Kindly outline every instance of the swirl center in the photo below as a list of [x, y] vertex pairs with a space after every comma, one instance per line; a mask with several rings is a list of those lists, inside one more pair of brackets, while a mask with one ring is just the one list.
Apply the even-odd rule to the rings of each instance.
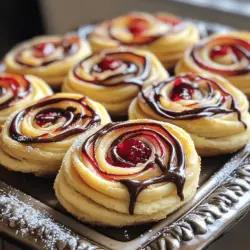
[[97, 64], [97, 68], [96, 71], [101, 72], [108, 70], [112, 70], [112, 71], [117, 69], [118, 68], [122, 65], [122, 61], [113, 57], [109, 55], [105, 57], [101, 62]]
[[128, 161], [134, 164], [143, 163], [145, 163], [149, 158], [152, 152], [152, 151], [148, 145], [140, 140], [130, 139], [125, 139], [125, 140], [117, 145], [116, 151], [119, 157], [120, 157], [126, 161]]
[[126, 168], [134, 167], [139, 163], [146, 163], [150, 157], [152, 153], [152, 151], [150, 147], [146, 143], [139, 139], [126, 138], [126, 139], [120, 141], [115, 145], [111, 148], [110, 153], [107, 157], [106, 159], [108, 163], [114, 166]]
[[[52, 63], [63, 60], [65, 58], [74, 54], [79, 50], [80, 46], [80, 37], [62, 37], [64, 38], [43, 41], [35, 43], [30, 46], [26, 46], [18, 51], [15, 57], [15, 61], [19, 64], [28, 67], [35, 67], [46, 66]], [[40, 60], [32, 60], [33, 57]]]
[[237, 54], [235, 54], [232, 46], [228, 45], [225, 45], [221, 46], [217, 46], [212, 49], [210, 53], [210, 56], [212, 60], [221, 64], [226, 64], [236, 63], [238, 60]]
[[53, 108], [42, 111], [42, 112], [37, 114], [35, 118], [36, 124], [41, 127], [47, 127], [51, 125], [53, 125], [61, 118], [63, 118], [63, 113], [65, 113], [65, 111], [61, 109], [57, 108], [51, 109]]
[[34, 48], [34, 56], [39, 58], [48, 56], [52, 54], [56, 49], [56, 47], [53, 43], [49, 42], [44, 42], [34, 45], [33, 50]]
[[74, 114], [74, 113], [76, 110], [77, 109], [73, 107], [69, 107], [65, 110], [60, 108], [50, 108], [40, 111], [35, 117], [36, 124], [41, 127], [48, 127], [53, 125], [60, 121], [63, 122], [67, 121], [67, 126], [66, 125], [64, 126], [65, 128], [69, 126], [76, 122], [77, 120], [82, 118], [80, 113]]
[[147, 21], [143, 19], [139, 18], [134, 18], [130, 23], [128, 27], [128, 29], [133, 36], [138, 36], [142, 34], [142, 33], [148, 29], [149, 25]]
[[181, 78], [177, 78], [174, 82], [174, 86], [172, 90], [172, 92], [170, 97], [172, 101], [187, 100], [191, 100], [195, 90], [198, 90], [198, 88], [197, 84], [191, 84], [184, 81], [185, 80]]

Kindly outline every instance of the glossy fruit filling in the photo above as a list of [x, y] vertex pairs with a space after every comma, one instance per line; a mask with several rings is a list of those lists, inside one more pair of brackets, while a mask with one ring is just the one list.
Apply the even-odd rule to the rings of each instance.
[[233, 50], [231, 46], [229, 45], [224, 45], [222, 46], [217, 46], [212, 49], [210, 53], [210, 55], [211, 59], [215, 59], [216, 57], [220, 57], [230, 55], [228, 54], [233, 54]]
[[115, 70], [121, 66], [122, 65], [122, 61], [112, 56], [107, 56], [96, 66], [98, 66], [98, 70], [102, 72], [108, 70]]
[[172, 101], [187, 100], [191, 100], [194, 92], [197, 88], [197, 87], [189, 83], [187, 83], [181, 78], [179, 78], [175, 80], [174, 85], [170, 98]]
[[34, 52], [34, 56], [37, 57], [45, 57], [50, 55], [55, 51], [56, 47], [53, 43], [49, 42], [44, 42], [37, 44], [33, 46]]
[[127, 139], [117, 145], [117, 147], [116, 151], [119, 156], [120, 157], [125, 160], [130, 162], [134, 164], [141, 163], [145, 163], [149, 158], [151, 154], [151, 150], [149, 146], [140, 140], [131, 139]]
[[111, 149], [111, 156], [108, 156], [106, 159], [108, 163], [114, 166], [126, 168], [135, 166], [139, 163], [143, 163], [147, 162], [151, 155], [152, 151], [150, 147], [145, 143], [141, 140], [128, 138], [118, 143], [115, 147]]
[[37, 125], [41, 127], [45, 127], [50, 125], [54, 125], [58, 120], [58, 119], [62, 117], [62, 116], [61, 112], [57, 111], [47, 111], [49, 112], [44, 112], [40, 114], [39, 114], [35, 117], [36, 123]]
[[149, 28], [149, 26], [148, 22], [144, 20], [139, 18], [134, 18], [136, 19], [133, 19], [130, 23], [128, 28], [131, 34], [132, 32], [133, 36], [138, 36], [140, 35]]

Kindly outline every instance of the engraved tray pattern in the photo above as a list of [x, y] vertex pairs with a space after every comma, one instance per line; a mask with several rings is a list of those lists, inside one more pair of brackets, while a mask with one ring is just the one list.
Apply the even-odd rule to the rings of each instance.
[[[92, 229], [84, 226], [64, 213], [44, 204], [32, 197], [0, 181], [0, 234], [5, 235], [36, 249], [75, 250], [113, 249], [126, 250], [138, 249], [147, 250], [181, 250], [202, 249], [211, 243], [214, 239], [218, 237], [243, 216], [250, 208], [250, 144], [239, 152], [207, 181], [199, 189], [196, 196], [187, 204], [163, 221], [156, 224], [152, 229], [137, 239], [132, 240], [128, 242], [118, 242], [96, 232]], [[201, 22], [197, 22], [202, 32], [203, 36], [216, 32], [222, 32], [228, 30], [228, 27]], [[80, 31], [82, 35], [86, 35], [86, 27], [83, 27]], [[0, 245], [4, 246], [0, 240]], [[165, 226], [161, 227], [163, 222]], [[82, 231], [83, 228], [87, 230]]]

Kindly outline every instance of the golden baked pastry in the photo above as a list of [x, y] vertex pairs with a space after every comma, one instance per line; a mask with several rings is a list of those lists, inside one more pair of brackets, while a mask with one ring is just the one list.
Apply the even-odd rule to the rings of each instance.
[[42, 98], [49, 95], [53, 94], [53, 93], [49, 86], [41, 79], [37, 77], [30, 75], [24, 75], [5, 73], [1, 73], [0, 76], [0, 127], [13, 112], [20, 110], [27, 106], [29, 103]]
[[56, 174], [61, 164], [61, 162], [66, 152], [78, 135], [85, 132], [92, 127], [108, 123], [110, 119], [105, 109], [102, 105], [91, 100], [81, 95], [64, 93], [58, 93], [33, 104], [14, 114], [9, 118], [3, 126], [0, 136], [0, 164], [9, 169], [15, 171], [20, 171], [26, 173], [33, 173], [38, 176], [45, 175], [51, 175]]
[[103, 104], [112, 116], [121, 116], [126, 115], [129, 106], [132, 100], [139, 92], [142, 87], [152, 84], [155, 81], [160, 81], [166, 78], [169, 75], [160, 62], [152, 53], [145, 51], [135, 49], [119, 48], [115, 48], [113, 49], [103, 50], [94, 54], [78, 63], [69, 73], [63, 85], [62, 90], [65, 92], [81, 93]]
[[219, 76], [213, 75], [193, 73], [185, 73], [171, 78], [148, 87], [141, 91], [136, 99], [131, 103], [129, 110], [129, 119], [137, 119], [148, 118], [172, 123], [186, 130], [191, 136], [195, 144], [198, 153], [202, 156], [207, 156], [223, 154], [234, 152], [248, 143], [250, 139], [250, 116], [248, 112], [249, 105], [246, 96], [232, 85], [225, 79]]
[[168, 69], [173, 68], [178, 60], [182, 57], [185, 49], [198, 41], [199, 37], [199, 32], [196, 26], [190, 23], [185, 22], [178, 17], [172, 15], [167, 13], [156, 13], [152, 14], [143, 12], [133, 12], [104, 22], [98, 25], [90, 35], [89, 40], [93, 50], [98, 51], [107, 48], [111, 48], [123, 46], [130, 46], [140, 48], [147, 49], [154, 53]]
[[90, 47], [87, 41], [81, 39], [74, 34], [67, 34], [64, 36], [40, 36], [24, 42], [12, 49], [5, 57], [4, 62], [8, 72], [24, 74], [32, 74], [40, 77], [53, 87], [60, 87], [70, 68], [79, 61], [91, 53]]
[[160, 220], [192, 198], [197, 189], [200, 170], [200, 159], [197, 154], [193, 143], [189, 135], [182, 129], [170, 124], [151, 120], [138, 120], [118, 123], [110, 123], [101, 127], [92, 129], [87, 133], [80, 136], [66, 154], [54, 186], [57, 198], [67, 211], [87, 223], [120, 227], [120, 226], [131, 225]]
[[183, 58], [179, 62], [176, 66], [175, 70], [177, 74], [184, 72], [208, 72], [218, 74], [226, 78], [233, 84], [242, 91], [250, 98], [250, 87], [249, 83], [250, 79], [250, 32], [234, 32], [234, 33], [222, 34], [217, 34], [204, 39], [197, 43], [194, 47], [187, 50]]

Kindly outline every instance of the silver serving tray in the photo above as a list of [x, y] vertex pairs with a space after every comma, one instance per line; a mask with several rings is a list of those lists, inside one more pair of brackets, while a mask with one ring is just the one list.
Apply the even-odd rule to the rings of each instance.
[[202, 249], [223, 233], [249, 210], [250, 206], [250, 143], [223, 165], [230, 156], [203, 159], [200, 186], [197, 193], [193, 199], [183, 207], [160, 222], [141, 226], [117, 229], [111, 228], [90, 227], [78, 221], [69, 215], [58, 203], [53, 193], [53, 180], [38, 178], [31, 175], [10, 172], [0, 167], [0, 174], [2, 181], [0, 181], [0, 231], [16, 240], [36, 249], [56, 249], [60, 250], [77, 249], [102, 249], [127, 250], [138, 249], [153, 250]]
[[[30, 175], [11, 172], [0, 166], [0, 234], [24, 245], [25, 250], [29, 247], [36, 249], [79, 250], [109, 249], [114, 250], [134, 250], [138, 249], [149, 250], [198, 250], [204, 248], [224, 233], [250, 210], [250, 144], [234, 155], [229, 155], [202, 159], [202, 167], [199, 186], [197, 193], [191, 201], [162, 221], [141, 226], [121, 228], [95, 227], [88, 226], [69, 215], [60, 205], [55, 197], [53, 189], [53, 180], [34, 177]], [[228, 30], [228, 27], [214, 24], [195, 21], [199, 26], [204, 36], [214, 32], [222, 32]], [[80, 29], [80, 34], [84, 35], [88, 32], [85, 27]], [[5, 246], [0, 240], [0, 250]], [[6, 249], [15, 249], [7, 246]]]

